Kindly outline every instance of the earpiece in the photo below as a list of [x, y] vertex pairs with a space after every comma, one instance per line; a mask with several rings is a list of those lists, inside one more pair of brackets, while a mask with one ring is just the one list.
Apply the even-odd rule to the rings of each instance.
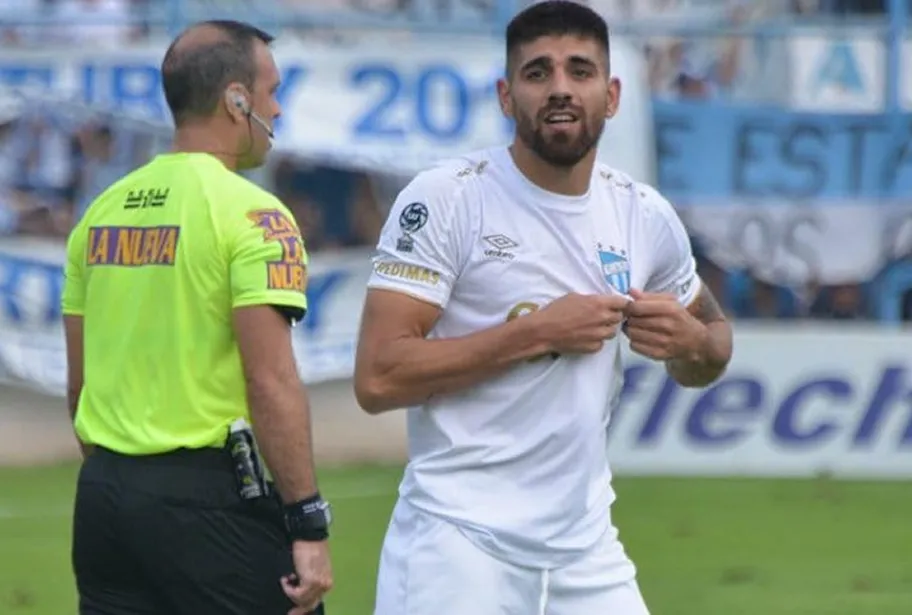
[[271, 127], [268, 123], [263, 120], [260, 116], [251, 109], [246, 96], [236, 91], [229, 90], [226, 94], [229, 98], [229, 102], [242, 111], [246, 116], [260, 127], [268, 136], [271, 140], [275, 136]]
[[246, 97], [241, 94], [237, 92], [229, 92], [230, 102], [236, 107], [245, 113], [249, 113], [249, 106], [247, 102]]

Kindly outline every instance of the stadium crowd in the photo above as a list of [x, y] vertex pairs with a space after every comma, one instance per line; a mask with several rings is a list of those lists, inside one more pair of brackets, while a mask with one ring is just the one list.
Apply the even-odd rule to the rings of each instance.
[[[145, 161], [168, 143], [164, 137], [90, 116], [61, 113], [55, 106], [23, 108], [20, 101], [0, 95], [0, 235], [22, 234], [63, 238], [91, 201], [105, 186]], [[373, 246], [392, 198], [404, 182], [402, 178], [377, 177], [277, 155], [256, 179], [275, 192], [294, 211], [312, 253], [356, 246]], [[771, 81], [757, 78], [759, 68], [750, 61], [759, 54], [743, 52], [759, 40], [744, 37], [702, 37], [670, 36], [639, 41], [649, 63], [651, 85], [656, 96], [695, 99], [740, 95], [756, 100], [765, 96], [755, 85]], [[151, 29], [140, 20], [128, 24], [126, 20], [163, 7], [154, 0], [5, 0], [0, 11], [0, 44], [7, 46], [55, 43], [120, 46], [148, 35]], [[723, 271], [704, 256], [696, 244], [701, 272], [730, 313], [740, 318], [805, 318], [859, 320], [875, 318], [863, 286], [789, 288], [770, 285], [752, 276], [750, 271]], [[795, 15], [851, 15], [884, 12], [884, 0], [593, 0], [589, 3], [603, 12], [611, 22], [628, 24], [656, 18], [681, 21], [682, 15], [707, 25], [721, 22], [730, 26], [753, 20], [793, 19]], [[368, 3], [349, 0], [281, 0], [287, 9], [319, 4], [321, 9], [362, 10]], [[21, 15], [49, 16], [68, 27], [30, 22]], [[409, 11], [409, 0], [382, 3], [386, 10]], [[11, 23], [13, 12], [21, 19]], [[242, 5], [246, 0], [227, 0]]]

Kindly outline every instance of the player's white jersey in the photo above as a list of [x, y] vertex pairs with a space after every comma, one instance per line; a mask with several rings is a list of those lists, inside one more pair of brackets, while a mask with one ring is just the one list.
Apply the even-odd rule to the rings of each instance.
[[[655, 191], [608, 167], [596, 166], [588, 194], [574, 198], [543, 191], [519, 172], [506, 148], [493, 148], [450, 161], [418, 175], [398, 196], [381, 235], [369, 287], [403, 292], [444, 308], [429, 338], [459, 338], [542, 308], [567, 293], [627, 293], [629, 289], [676, 293], [682, 303], [689, 303], [699, 290], [689, 239], [673, 208]], [[527, 566], [549, 568], [563, 565], [595, 543], [611, 526], [609, 508], [614, 499], [607, 459], [607, 426], [624, 379], [616, 338], [596, 354], [533, 359], [462, 393], [441, 396], [408, 410], [409, 463], [399, 494], [413, 506], [453, 522], [480, 547], [503, 559]]]

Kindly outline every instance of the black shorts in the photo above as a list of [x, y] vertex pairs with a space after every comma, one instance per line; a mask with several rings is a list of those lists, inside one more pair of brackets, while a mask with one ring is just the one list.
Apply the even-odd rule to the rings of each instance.
[[100, 449], [88, 457], [79, 474], [74, 517], [72, 556], [78, 591], [80, 615], [285, 615], [292, 606], [280, 587], [280, 578], [294, 569], [282, 522], [280, 502], [270, 497], [248, 502], [238, 496], [230, 456], [224, 450], [184, 451], [149, 457], [128, 457]]

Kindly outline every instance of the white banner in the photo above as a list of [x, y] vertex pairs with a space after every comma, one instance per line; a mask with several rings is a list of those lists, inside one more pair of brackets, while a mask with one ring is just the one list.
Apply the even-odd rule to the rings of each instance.
[[[500, 112], [495, 86], [504, 69], [503, 43], [488, 37], [410, 37], [392, 42], [389, 35], [380, 38], [362, 37], [357, 43], [331, 46], [315, 42], [279, 41], [274, 47], [283, 80], [277, 96], [284, 112], [276, 128], [276, 146], [328, 164], [374, 171], [410, 175], [437, 160], [509, 141], [512, 128]], [[162, 92], [159, 68], [167, 40], [155, 45], [121, 50], [117, 55], [88, 49], [30, 51], [6, 49], [0, 58], [0, 90], [6, 87], [70, 95], [78, 101], [157, 121], [170, 122]], [[623, 82], [623, 98], [618, 115], [607, 125], [600, 154], [606, 162], [646, 182], [654, 179], [654, 155], [651, 108], [646, 68], [642, 56], [623, 39], [612, 39], [612, 70]]]
[[886, 114], [832, 113], [786, 113], [770, 108], [727, 105], [656, 103], [656, 131], [659, 150], [658, 182], [678, 209], [691, 233], [702, 239], [711, 259], [727, 269], [749, 268], [755, 276], [772, 283], [795, 285], [861, 283], [876, 277], [883, 267], [912, 253], [912, 115], [894, 117]]
[[[617, 472], [636, 474], [807, 476], [828, 472], [840, 476], [912, 477], [912, 331], [843, 324], [836, 326], [805, 322], [790, 326], [736, 323], [735, 354], [729, 370], [719, 382], [705, 390], [682, 389], [669, 379], [662, 366], [626, 352], [626, 379], [620, 407], [611, 426], [610, 455]], [[31, 387], [58, 396], [65, 395], [65, 359], [59, 306], [63, 249], [58, 243], [4, 240], [0, 245], [0, 382]], [[308, 292], [310, 308], [307, 320], [295, 329], [294, 345], [302, 379], [308, 383], [351, 378], [357, 334], [369, 271], [369, 250], [314, 255]]]
[[[786, 37], [789, 59], [791, 104], [794, 109], [804, 111], [858, 113], [878, 113], [885, 109], [889, 51], [881, 27], [872, 28], [854, 28], [849, 31], [815, 28], [796, 28], [794, 35]], [[904, 109], [912, 109], [912, 73], [907, 64], [912, 56], [912, 40], [904, 40], [898, 86], [901, 103]]]
[[[0, 240], [0, 382], [30, 387], [57, 396], [65, 396], [66, 368], [60, 301], [63, 279], [64, 245], [58, 241], [13, 238]], [[321, 253], [312, 257], [309, 269], [308, 295], [309, 309], [306, 319], [295, 328], [293, 342], [302, 381], [310, 383], [350, 377], [353, 369], [354, 346], [367, 279], [370, 273], [370, 250], [348, 250], [340, 253]]]
[[878, 112], [883, 110], [885, 99], [886, 47], [881, 37], [875, 32], [861, 30], [849, 36], [835, 36], [828, 32], [818, 32], [787, 37], [792, 75], [791, 94], [794, 108], [805, 111], [852, 112]]
[[811, 284], [854, 284], [874, 279], [888, 265], [912, 253], [912, 203], [907, 205], [864, 202], [850, 205], [834, 204], [828, 207], [821, 207], [781, 204], [758, 204], [739, 203], [736, 199], [725, 205], [699, 205], [679, 210], [691, 234], [699, 240], [709, 258], [720, 267], [732, 271], [749, 270], [754, 277], [772, 284], [792, 285], [799, 288]]
[[704, 390], [682, 389], [670, 381], [661, 365], [629, 356], [621, 408], [613, 419], [609, 451], [615, 470], [625, 474], [738, 475], [811, 477], [825, 473], [841, 477], [912, 478], [912, 332], [866, 326], [801, 324], [790, 326], [736, 325], [734, 358], [725, 376], [714, 386]]

